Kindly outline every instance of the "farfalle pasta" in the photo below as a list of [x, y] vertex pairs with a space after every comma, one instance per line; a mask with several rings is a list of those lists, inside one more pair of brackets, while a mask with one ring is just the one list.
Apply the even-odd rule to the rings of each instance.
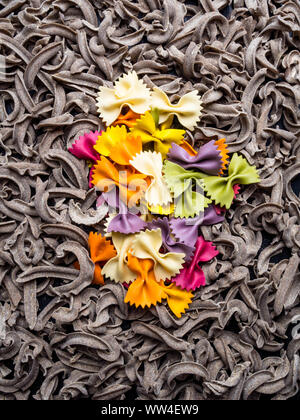
[[153, 268], [154, 266], [154, 261], [151, 259], [139, 259], [128, 253], [128, 266], [137, 276], [136, 280], [131, 284], [126, 295], [125, 299], [125, 303], [128, 303], [137, 307], [137, 309], [140, 305], [143, 309], [146, 306], [150, 308], [151, 306], [161, 302], [165, 298], [165, 294], [160, 284], [156, 279]]
[[173, 143], [171, 148], [168, 154], [168, 161], [176, 163], [182, 167], [187, 170], [191, 170], [195, 169], [201, 172], [211, 175], [218, 175], [222, 169], [223, 164], [221, 152], [218, 149], [218, 145], [216, 145], [214, 141], [210, 141], [202, 146], [196, 154], [197, 155], [192, 156], [183, 148], [178, 145]]
[[204, 188], [207, 193], [216, 203], [229, 209], [231, 205], [235, 195], [233, 187], [237, 184], [243, 184], [243, 185], [256, 183], [259, 182], [259, 176], [256, 170], [253, 166], [249, 165], [245, 158], [242, 157], [235, 153], [232, 158], [228, 170], [228, 177], [215, 177], [211, 176], [204, 179]]
[[224, 221], [224, 217], [221, 213], [219, 213], [214, 205], [209, 205], [206, 209], [194, 218], [172, 218], [169, 223], [172, 233], [179, 243], [186, 244], [194, 247], [199, 235], [199, 226], [208, 226], [220, 223]]
[[122, 126], [110, 127], [104, 132], [98, 136], [94, 149], [101, 155], [105, 156], [109, 156], [112, 161], [120, 165], [129, 165], [129, 161], [138, 153], [142, 152], [142, 142], [140, 136], [134, 136], [128, 133], [124, 125]]
[[165, 92], [158, 88], [154, 88], [151, 102], [152, 108], [159, 110], [159, 124], [166, 122], [171, 116], [176, 116], [178, 120], [182, 125], [184, 127], [192, 131], [196, 125], [199, 121], [201, 116], [202, 104], [201, 99], [197, 91], [193, 91], [186, 94], [179, 100], [177, 104], [172, 104], [169, 99]]
[[133, 271], [137, 274], [137, 278], [130, 286], [125, 298], [125, 303], [128, 303], [137, 307], [150, 307], [162, 302], [162, 300], [166, 300], [170, 309], [177, 317], [181, 317], [181, 314], [185, 312], [192, 300], [193, 295], [192, 293], [177, 286], [173, 283], [167, 285], [162, 281], [158, 282], [154, 272], [154, 262], [149, 259], [139, 259], [132, 256], [129, 252], [128, 257], [128, 265], [132, 271]]
[[104, 234], [90, 233], [89, 246], [91, 260], [95, 264], [94, 283], [100, 285], [107, 281], [123, 284], [126, 289], [125, 303], [136, 307], [149, 308], [154, 305], [167, 304], [171, 312], [177, 317], [181, 317], [189, 307], [195, 291], [206, 283], [202, 264], [211, 262], [219, 253], [215, 246], [199, 235], [199, 227], [223, 222], [226, 211], [231, 205], [241, 186], [259, 182], [259, 174], [243, 157], [235, 153], [231, 160], [225, 139], [203, 141], [199, 147], [192, 146], [187, 140], [192, 134], [186, 135], [186, 129], [192, 130], [200, 120], [202, 107], [201, 99], [197, 91], [186, 93], [176, 104], [172, 104], [166, 93], [156, 87], [151, 91], [134, 71], [121, 77], [111, 89], [102, 86], [97, 100], [100, 116], [107, 127], [101, 132], [88, 133], [76, 140], [69, 151], [80, 159], [86, 159], [91, 168], [89, 178], [91, 186], [95, 186], [98, 196], [96, 205], [109, 209], [104, 225]]
[[130, 167], [122, 168], [124, 167], [116, 167], [113, 163], [103, 156], [101, 157], [93, 169], [92, 176], [92, 184], [100, 190], [98, 191], [107, 192], [114, 188], [118, 188], [119, 194], [121, 199], [130, 206], [136, 204], [148, 187], [146, 180], [147, 176], [136, 172], [134, 168]]
[[203, 180], [206, 175], [198, 171], [190, 171], [186, 170], [181, 166], [167, 160], [164, 167], [165, 179], [170, 191], [174, 194], [175, 210], [175, 216], [180, 218], [189, 217], [193, 217], [197, 214], [201, 213], [212, 201], [203, 194]]
[[141, 115], [134, 112], [130, 109], [127, 112], [123, 113], [121, 111], [121, 113], [116, 121], [113, 122], [112, 126], [124, 125], [128, 127], [128, 128], [132, 128], [136, 123], [137, 121], [141, 116]]
[[213, 243], [205, 241], [203, 237], [199, 237], [196, 242], [194, 255], [192, 260], [190, 264], [186, 264], [179, 274], [174, 278], [172, 280], [175, 284], [183, 289], [188, 290], [194, 290], [200, 287], [205, 285], [205, 277], [204, 273], [199, 264], [199, 263], [203, 262], [207, 262], [213, 259], [219, 253], [212, 244]]
[[101, 87], [97, 99], [98, 111], [101, 117], [108, 126], [115, 122], [120, 115], [124, 107], [127, 107], [136, 114], [143, 114], [150, 109], [151, 101], [151, 94], [149, 90], [142, 80], [139, 80], [135, 70], [125, 75], [121, 76], [112, 89], [105, 87]]
[[115, 250], [116, 248], [117, 255], [106, 263], [102, 269], [102, 274], [108, 278], [118, 283], [125, 283], [129, 284], [136, 279], [137, 276], [135, 272], [130, 269], [127, 264], [127, 256], [131, 249], [133, 241], [135, 240], [135, 235], [131, 234], [129, 235], [118, 233], [112, 233], [112, 240]]
[[147, 225], [152, 228], [150, 229], [155, 229], [160, 228], [162, 236], [162, 241], [164, 248], [170, 252], [174, 252], [183, 253], [185, 256], [185, 261], [188, 262], [192, 257], [194, 253], [194, 246], [187, 243], [185, 243], [174, 240], [173, 235], [171, 228], [169, 219], [166, 217], [162, 217], [164, 218], [159, 218], [155, 219]]
[[159, 153], [161, 153], [162, 157], [165, 158], [170, 148], [172, 143], [181, 144], [183, 140], [185, 132], [184, 130], [176, 129], [172, 129], [170, 122], [165, 123], [159, 126], [158, 123], [158, 118], [154, 119], [157, 114], [156, 109], [152, 112], [148, 112], [138, 120], [134, 126], [130, 130], [133, 135], [141, 138], [144, 145], [145, 144], [154, 143], [154, 150]]
[[72, 144], [72, 146], [67, 150], [71, 153], [78, 158], [87, 160], [93, 163], [96, 163], [100, 156], [95, 147], [98, 139], [102, 134], [102, 132], [95, 131], [97, 132], [93, 132], [87, 133], [82, 136]]
[[[88, 240], [91, 259], [95, 264], [93, 284], [104, 284], [104, 278], [102, 272], [102, 268], [105, 264], [108, 261], [115, 257], [117, 253], [114, 247], [110, 241], [106, 238], [100, 234], [95, 232], [90, 232]], [[79, 263], [75, 263], [75, 268], [80, 268]]]
[[161, 253], [160, 250], [163, 242], [162, 239], [162, 233], [160, 229], [142, 232], [136, 236], [132, 244], [131, 254], [138, 258], [143, 259], [152, 259], [154, 262], [154, 270], [156, 277], [160, 280], [170, 279], [178, 274], [184, 262], [185, 254], [176, 252]]
[[129, 211], [127, 206], [120, 200], [118, 200], [118, 205], [117, 214], [113, 215], [112, 213], [112, 218], [108, 220], [107, 227], [107, 233], [113, 232], [117, 232], [125, 234], [136, 233], [143, 230], [147, 227], [147, 223], [140, 217], [136, 214]]
[[148, 151], [137, 154], [129, 163], [138, 171], [150, 177], [152, 181], [145, 193], [145, 199], [150, 206], [155, 206], [159, 205], [164, 206], [168, 204], [172, 201], [171, 193], [162, 175], [162, 171], [163, 163], [161, 154], [156, 152], [146, 152]]
[[100, 155], [107, 156], [111, 156], [111, 149], [120, 143], [123, 143], [126, 139], [127, 135], [127, 131], [125, 126], [118, 126], [116, 127], [109, 127], [99, 136], [98, 137], [95, 145], [94, 148], [99, 154]]

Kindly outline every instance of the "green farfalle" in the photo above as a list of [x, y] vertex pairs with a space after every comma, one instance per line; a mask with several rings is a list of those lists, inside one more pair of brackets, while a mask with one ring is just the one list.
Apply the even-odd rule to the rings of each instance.
[[250, 165], [245, 158], [235, 153], [232, 158], [228, 170], [228, 177], [208, 176], [203, 180], [204, 184], [204, 189], [208, 195], [216, 203], [229, 209], [234, 198], [234, 193], [233, 186], [237, 184], [247, 185], [259, 182], [260, 180], [259, 176], [255, 167]]
[[174, 213], [176, 217], [184, 218], [193, 217], [201, 213], [211, 203], [210, 199], [204, 196], [203, 191], [203, 179], [209, 175], [207, 175], [198, 171], [186, 170], [180, 166], [167, 160], [164, 166], [164, 177], [169, 188], [174, 195], [175, 201], [175, 209]]

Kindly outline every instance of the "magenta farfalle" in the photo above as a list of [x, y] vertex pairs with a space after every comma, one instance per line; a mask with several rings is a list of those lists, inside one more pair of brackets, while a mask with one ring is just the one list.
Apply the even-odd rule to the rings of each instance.
[[207, 262], [219, 254], [215, 247], [209, 242], [205, 241], [203, 237], [199, 237], [196, 243], [196, 248], [192, 262], [189, 264], [185, 264], [179, 275], [172, 280], [175, 284], [183, 289], [190, 291], [205, 285], [205, 276], [203, 271], [199, 264], [199, 263], [203, 262]]
[[85, 134], [77, 139], [68, 150], [79, 159], [83, 159], [91, 161], [93, 163], [95, 163], [101, 158], [94, 148], [94, 146], [99, 136], [101, 136], [102, 132], [95, 131], [97, 132], [90, 132]]

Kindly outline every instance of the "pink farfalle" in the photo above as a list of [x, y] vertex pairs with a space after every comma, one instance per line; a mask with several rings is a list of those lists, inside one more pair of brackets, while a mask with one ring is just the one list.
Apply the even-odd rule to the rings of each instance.
[[94, 165], [90, 168], [89, 175], [89, 188], [93, 188], [92, 180], [93, 172], [93, 171], [95, 167], [95, 165]]
[[178, 286], [189, 291], [200, 287], [201, 286], [205, 286], [205, 276], [203, 271], [199, 264], [201, 262], [207, 262], [219, 254], [215, 247], [209, 242], [205, 241], [203, 237], [199, 237], [196, 243], [196, 249], [191, 264], [185, 264], [184, 267], [178, 275], [171, 280]]
[[68, 150], [79, 159], [83, 159], [91, 161], [93, 163], [95, 163], [101, 158], [94, 148], [98, 137], [102, 135], [102, 130], [100, 133], [97, 131], [95, 132], [90, 132], [85, 134], [77, 139]]
[[[220, 214], [226, 213], [226, 207], [220, 207], [219, 205], [215, 205], [215, 210], [217, 215], [222, 215]], [[235, 184], [233, 187], [234, 193], [234, 198], [235, 200], [240, 191], [240, 187], [241, 188], [239, 184]]]

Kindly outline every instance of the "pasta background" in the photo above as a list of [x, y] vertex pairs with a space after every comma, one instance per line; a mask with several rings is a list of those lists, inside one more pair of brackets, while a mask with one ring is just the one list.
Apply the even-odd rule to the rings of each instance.
[[[299, 48], [300, 13], [299, 2], [282, 0], [149, 0], [129, 1], [0, 0], [0, 86], [1, 90], [0, 113], [0, 243], [0, 399], [184, 399], [279, 400], [299, 397], [299, 292], [299, 203], [300, 63]], [[76, 139], [90, 131], [102, 131], [96, 100], [100, 87], [111, 89], [121, 73], [135, 70], [148, 87], [158, 87], [169, 95], [172, 104], [196, 89], [202, 100], [202, 118], [190, 140], [199, 145], [202, 139], [227, 138], [230, 153], [239, 152], [260, 169], [261, 183], [241, 191], [221, 227], [200, 227], [204, 238], [216, 244], [220, 253], [215, 263], [202, 265], [208, 285], [198, 291], [186, 314], [179, 319], [174, 318], [164, 305], [138, 310], [124, 303], [125, 288], [120, 284], [109, 283], [100, 288], [91, 284], [95, 267], [88, 253], [88, 232], [93, 225], [102, 230], [104, 215], [94, 209], [95, 192], [88, 189], [88, 165], [66, 151]], [[190, 372], [205, 372], [200, 378]], [[79, 261], [80, 272], [72, 265]], [[170, 301], [175, 297], [166, 289]]]

